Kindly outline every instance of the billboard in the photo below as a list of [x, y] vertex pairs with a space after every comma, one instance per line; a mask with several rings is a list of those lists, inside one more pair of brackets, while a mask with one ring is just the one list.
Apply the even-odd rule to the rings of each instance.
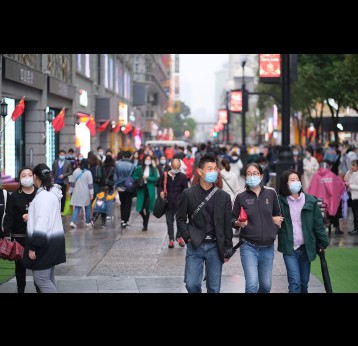
[[281, 70], [281, 63], [280, 54], [260, 54], [259, 57], [259, 72], [260, 82], [273, 83], [278, 83], [280, 82]]
[[233, 112], [241, 112], [242, 110], [242, 94], [241, 90], [239, 91], [231, 91], [230, 94], [230, 111]]

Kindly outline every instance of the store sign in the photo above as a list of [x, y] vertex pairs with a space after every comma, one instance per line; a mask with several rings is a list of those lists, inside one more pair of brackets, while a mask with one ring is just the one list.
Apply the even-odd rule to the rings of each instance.
[[230, 108], [231, 112], [241, 112], [242, 110], [242, 92], [240, 91], [234, 91], [230, 92]]
[[64, 97], [64, 98], [73, 99], [75, 95], [75, 88], [72, 86], [62, 81], [56, 79], [52, 77], [49, 77], [49, 91], [50, 93]]
[[281, 70], [281, 65], [280, 54], [260, 54], [259, 59], [259, 72], [260, 82], [277, 82], [277, 84], [280, 80]]
[[17, 62], [7, 58], [4, 58], [5, 68], [5, 73], [4, 78], [26, 85], [42, 90], [44, 89], [45, 81], [45, 76], [44, 74], [29, 67], [23, 65]]
[[119, 121], [120, 125], [126, 125], [128, 122], [128, 105], [124, 103], [120, 102], [118, 103]]
[[88, 105], [88, 95], [86, 90], [82, 89], [80, 91], [79, 104], [82, 106], [87, 107]]

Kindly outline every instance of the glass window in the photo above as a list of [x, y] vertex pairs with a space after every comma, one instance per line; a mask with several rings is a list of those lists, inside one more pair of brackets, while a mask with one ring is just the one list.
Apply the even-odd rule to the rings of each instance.
[[114, 74], [114, 67], [113, 58], [111, 57], [109, 57], [109, 87], [112, 91], [114, 88], [113, 78]]
[[90, 54], [85, 54], [85, 75], [89, 78], [91, 77], [90, 72]]
[[115, 66], [115, 91], [118, 95], [119, 91], [119, 73], [118, 60], [117, 63]]
[[122, 96], [123, 96], [124, 83], [123, 82], [123, 66], [120, 62], [119, 67], [119, 73], [118, 77], [119, 83], [119, 95]]
[[108, 55], [106, 54], [104, 54], [104, 79], [105, 77], [104, 84], [107, 89], [109, 86], [109, 82], [108, 78], [109, 74], [108, 59]]
[[82, 60], [82, 56], [81, 54], [77, 54], [76, 56], [77, 64], [77, 71], [80, 71], [81, 73], [82, 69], [82, 63], [81, 58]]

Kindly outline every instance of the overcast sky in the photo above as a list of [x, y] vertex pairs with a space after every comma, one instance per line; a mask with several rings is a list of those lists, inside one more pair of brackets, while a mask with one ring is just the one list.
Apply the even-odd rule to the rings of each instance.
[[188, 105], [191, 109], [192, 117], [199, 121], [208, 121], [213, 120], [216, 114], [215, 105], [215, 72], [221, 70], [224, 63], [228, 62], [229, 54], [180, 54], [180, 99]]

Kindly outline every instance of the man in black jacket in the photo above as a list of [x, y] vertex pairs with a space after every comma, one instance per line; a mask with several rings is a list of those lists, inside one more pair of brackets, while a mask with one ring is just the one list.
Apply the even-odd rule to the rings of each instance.
[[230, 195], [215, 186], [214, 183], [217, 179], [218, 173], [217, 165], [215, 159], [211, 156], [205, 155], [199, 160], [198, 171], [200, 178], [200, 183], [183, 191], [179, 206], [177, 213], [177, 220], [178, 236], [182, 236], [187, 244], [184, 282], [186, 283], [186, 288], [189, 293], [202, 293], [203, 264], [205, 263], [206, 285], [208, 293], [219, 293], [221, 286], [222, 265], [229, 260], [223, 255], [233, 247], [232, 238], [233, 236], [231, 224], [231, 202]]

